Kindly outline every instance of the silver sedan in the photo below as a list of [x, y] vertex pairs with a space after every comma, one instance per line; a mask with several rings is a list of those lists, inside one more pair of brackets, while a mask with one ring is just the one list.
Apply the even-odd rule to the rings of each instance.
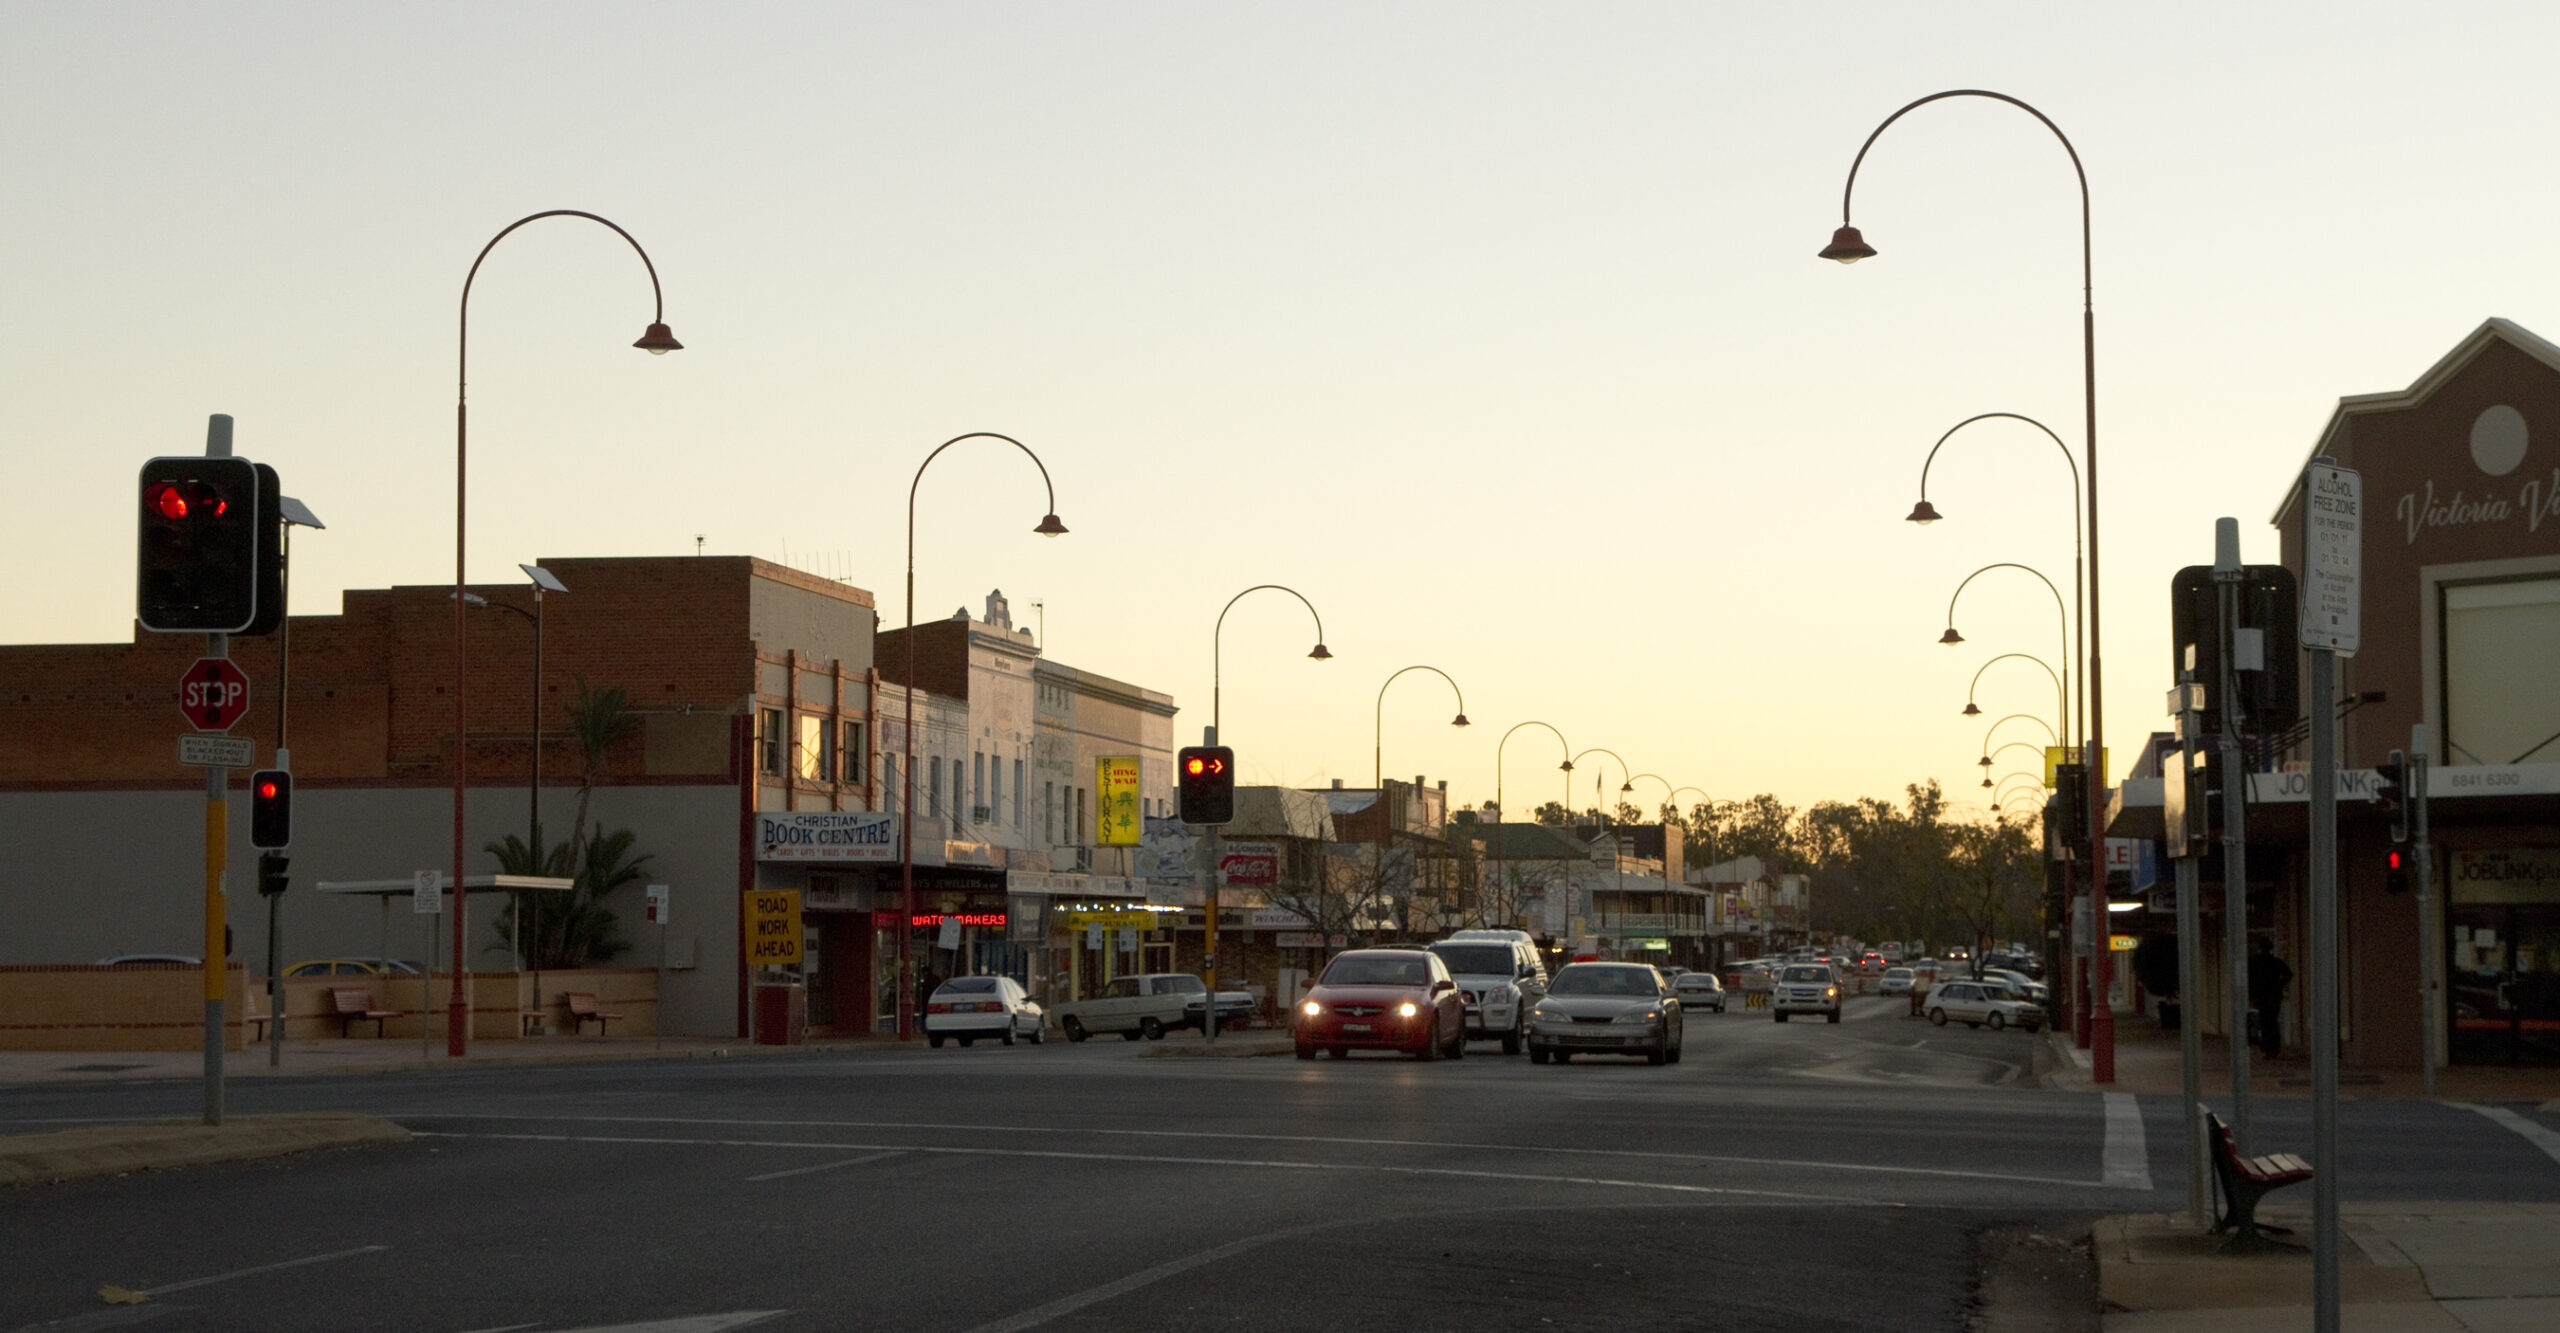
[[1558, 971], [1529, 1016], [1529, 1050], [1532, 1063], [1568, 1063], [1574, 1053], [1642, 1054], [1652, 1066], [1679, 1061], [1682, 1037], [1682, 1000], [1650, 964], [1574, 963]]

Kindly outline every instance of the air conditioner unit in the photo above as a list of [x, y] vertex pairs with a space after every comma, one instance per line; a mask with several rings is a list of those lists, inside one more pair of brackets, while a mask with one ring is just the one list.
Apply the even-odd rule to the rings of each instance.
[[979, 824], [988, 824], [993, 822], [993, 813], [990, 807], [981, 805], [971, 807], [971, 822]]

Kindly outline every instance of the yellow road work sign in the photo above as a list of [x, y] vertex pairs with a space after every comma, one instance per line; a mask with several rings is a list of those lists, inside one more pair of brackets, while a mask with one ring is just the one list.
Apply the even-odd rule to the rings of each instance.
[[745, 924], [748, 962], [751, 966], [799, 964], [802, 960], [802, 931], [801, 898], [799, 890], [756, 890], [746, 894]]

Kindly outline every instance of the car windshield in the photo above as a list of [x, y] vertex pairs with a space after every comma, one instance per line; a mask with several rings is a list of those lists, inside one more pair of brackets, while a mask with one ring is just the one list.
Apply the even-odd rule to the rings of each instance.
[[1896, 967], [1887, 970], [1885, 976], [1889, 978], [1907, 978], [1913, 975], [1911, 969], [1900, 967]]
[[1789, 966], [1783, 973], [1782, 980], [1791, 983], [1827, 983], [1833, 978], [1827, 967], [1815, 965]]
[[1432, 952], [1439, 955], [1452, 973], [1464, 975], [1490, 975], [1507, 977], [1513, 974], [1515, 966], [1513, 951], [1508, 946], [1481, 944], [1442, 944], [1433, 946]]
[[1550, 993], [1559, 995], [1656, 996], [1660, 988], [1648, 969], [1628, 967], [1603, 967], [1569, 966], [1558, 974], [1550, 986]]
[[1716, 989], [1719, 983], [1715, 977], [1699, 973], [1689, 973], [1683, 975], [1675, 981], [1675, 987], [1681, 989]]
[[1401, 957], [1372, 954], [1340, 955], [1328, 966], [1322, 978], [1325, 985], [1376, 985], [1419, 986], [1424, 984], [1428, 976], [1427, 963], [1418, 955]]
[[996, 979], [991, 976], [971, 976], [949, 979], [938, 988], [936, 993], [960, 994], [993, 992], [998, 989]]

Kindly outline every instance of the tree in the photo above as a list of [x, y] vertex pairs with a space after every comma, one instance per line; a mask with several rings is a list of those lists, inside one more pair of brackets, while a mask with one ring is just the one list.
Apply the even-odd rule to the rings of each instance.
[[[572, 879], [566, 902], [548, 901], [549, 891], [530, 891], [520, 904], [526, 964], [539, 970], [595, 966], [630, 947], [616, 935], [617, 916], [599, 902], [604, 893], [640, 878], [650, 855], [631, 855], [637, 834], [628, 829], [588, 829], [592, 798], [612, 747], [638, 732], [641, 723], [622, 688], [594, 688], [581, 676], [568, 711], [580, 759], [576, 810], [569, 840], [546, 848], [536, 825], [531, 845], [512, 835], [484, 847], [506, 873]], [[502, 922], [499, 933], [513, 942], [518, 922]]]

